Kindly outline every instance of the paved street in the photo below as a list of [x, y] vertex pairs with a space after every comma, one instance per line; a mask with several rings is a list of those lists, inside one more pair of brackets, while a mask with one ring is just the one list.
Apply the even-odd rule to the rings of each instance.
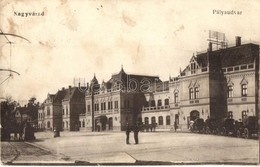
[[[37, 141], [30, 143], [40, 148], [34, 150], [25, 149], [20, 151], [31, 152], [30, 157], [20, 157], [16, 160], [29, 160], [35, 158], [40, 160], [44, 156], [40, 157], [41, 153], [36, 150], [38, 149], [44, 151], [44, 155], [48, 149], [53, 159], [56, 155], [57, 160], [65, 160], [62, 162], [78, 163], [130, 163], [151, 162], [168, 163], [224, 163], [228, 164], [233, 163], [240, 163], [245, 164], [258, 163], [259, 151], [259, 144], [257, 140], [218, 136], [188, 133], [159, 132], [147, 133], [144, 132], [139, 134], [140, 144], [134, 145], [133, 133], [130, 134], [130, 145], [125, 145], [125, 132], [119, 132], [62, 132], [60, 138], [53, 138], [53, 134], [48, 132], [38, 132], [36, 135]], [[11, 144], [17, 143], [16, 141]]]

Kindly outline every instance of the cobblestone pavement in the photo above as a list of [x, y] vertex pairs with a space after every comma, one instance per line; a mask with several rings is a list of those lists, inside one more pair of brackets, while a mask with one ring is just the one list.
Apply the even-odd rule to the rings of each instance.
[[[36, 135], [37, 140], [29, 143], [24, 143], [14, 142], [2, 144], [2, 149], [5, 152], [0, 156], [7, 161], [5, 162], [11, 161], [15, 163], [22, 162], [50, 162], [61, 161], [65, 163], [70, 163], [87, 164], [91, 163], [96, 164], [109, 164], [113, 163], [120, 164], [197, 164], [203, 163], [210, 164], [259, 164], [259, 144], [258, 140], [236, 138], [232, 137], [186, 133], [160, 132], [143, 132], [139, 134], [139, 145], [134, 145], [133, 133], [130, 134], [130, 145], [125, 144], [125, 132], [61, 132], [61, 137], [54, 138], [52, 133], [48, 132], [39, 132], [34, 135]], [[14, 145], [17, 150], [5, 146], [8, 144]]]

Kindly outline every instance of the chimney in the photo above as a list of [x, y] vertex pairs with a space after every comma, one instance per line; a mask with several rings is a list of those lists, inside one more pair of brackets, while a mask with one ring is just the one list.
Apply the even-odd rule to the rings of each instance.
[[213, 43], [209, 42], [208, 47], [208, 51], [211, 52], [212, 50], [212, 44]]
[[236, 36], [236, 46], [240, 46], [241, 44], [241, 37], [240, 36]]
[[80, 89], [80, 83], [79, 81], [78, 86]]
[[66, 90], [64, 89], [66, 88], [62, 87], [62, 91]]

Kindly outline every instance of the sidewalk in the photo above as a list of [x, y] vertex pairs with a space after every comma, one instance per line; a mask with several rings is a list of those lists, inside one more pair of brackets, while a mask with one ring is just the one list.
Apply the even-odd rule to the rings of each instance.
[[1, 141], [1, 164], [9, 164], [7, 165], [14, 164], [28, 164], [28, 162], [31, 164], [66, 164], [71, 163], [71, 162], [67, 160], [64, 156], [56, 154], [45, 149], [39, 147], [30, 143], [24, 142], [9, 142]]

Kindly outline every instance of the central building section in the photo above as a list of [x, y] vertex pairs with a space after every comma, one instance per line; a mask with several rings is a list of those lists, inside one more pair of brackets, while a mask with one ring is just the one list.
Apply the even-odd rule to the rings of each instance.
[[151, 92], [153, 88], [150, 86], [157, 82], [161, 82], [157, 76], [151, 76], [130, 74], [124, 73], [123, 67], [118, 74], [114, 74], [109, 81], [105, 82], [99, 83], [95, 76], [91, 81], [90, 86], [88, 84], [85, 98], [86, 102], [86, 130], [91, 131], [105, 131], [109, 130], [118, 131], [125, 130], [126, 123], [133, 124], [142, 122], [141, 111], [144, 103], [146, 103], [146, 99], [144, 94], [147, 92]]

